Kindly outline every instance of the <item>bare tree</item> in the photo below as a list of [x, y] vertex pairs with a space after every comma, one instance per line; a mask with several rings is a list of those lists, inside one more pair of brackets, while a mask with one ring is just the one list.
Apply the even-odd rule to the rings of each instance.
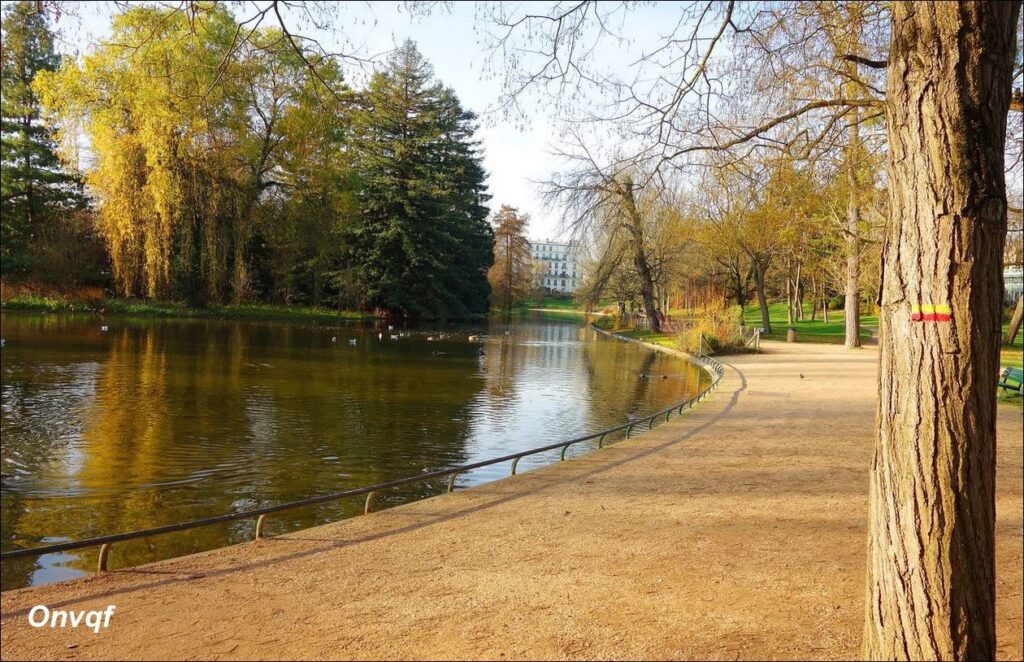
[[625, 245], [637, 275], [640, 293], [651, 330], [661, 331], [660, 313], [655, 294], [655, 277], [650, 233], [654, 218], [655, 193], [644, 185], [645, 178], [631, 169], [614, 169], [600, 166], [576, 134], [577, 151], [563, 151], [560, 155], [572, 164], [567, 171], [556, 175], [545, 185], [545, 199], [548, 204], [562, 206], [568, 213], [565, 224], [574, 236], [599, 235], [606, 237], [610, 246]]

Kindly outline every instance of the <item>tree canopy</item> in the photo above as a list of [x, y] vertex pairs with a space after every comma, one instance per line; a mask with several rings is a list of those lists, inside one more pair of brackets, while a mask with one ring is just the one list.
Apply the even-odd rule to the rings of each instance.
[[[254, 29], [245, 41], [235, 39], [241, 25], [221, 4], [193, 16], [162, 7], [134, 7], [114, 17], [112, 36], [79, 61], [69, 60], [57, 71], [42, 71], [33, 83], [51, 119], [71, 144], [79, 133], [87, 137], [86, 156], [79, 164], [97, 203], [96, 225], [109, 250], [116, 289], [124, 296], [183, 299], [194, 305], [259, 298], [289, 302], [334, 303], [406, 315], [460, 317], [487, 309], [492, 234], [487, 222], [485, 179], [473, 114], [463, 109], [452, 91], [433, 79], [432, 70], [410, 41], [403, 46], [362, 92], [350, 89], [333, 60], [316, 60], [316, 76], [309, 75], [311, 54], [296, 50], [279, 29]], [[63, 154], [69, 162], [78, 162], [76, 149]]]

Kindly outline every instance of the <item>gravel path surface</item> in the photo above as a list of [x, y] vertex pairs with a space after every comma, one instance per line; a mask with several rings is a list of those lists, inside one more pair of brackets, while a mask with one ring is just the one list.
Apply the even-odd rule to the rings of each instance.
[[[467, 490], [286, 536], [75, 581], [4, 593], [0, 599], [2, 658], [62, 659], [555, 658], [815, 658], [854, 659], [858, 655], [865, 589], [867, 478], [875, 410], [876, 350], [847, 351], [832, 345], [765, 343], [762, 355], [729, 357], [722, 387], [696, 409], [651, 432], [578, 459]], [[1002, 659], [1022, 659], [1022, 416], [1019, 407], [1000, 406], [997, 515], [999, 654]], [[26, 614], [36, 604], [75, 610], [117, 607], [107, 630], [31, 628]]]

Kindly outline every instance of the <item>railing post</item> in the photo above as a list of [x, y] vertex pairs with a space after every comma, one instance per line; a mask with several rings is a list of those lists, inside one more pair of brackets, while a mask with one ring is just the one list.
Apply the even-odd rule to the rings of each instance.
[[97, 573], [105, 573], [108, 569], [108, 559], [110, 547], [109, 542], [101, 545], [98, 558], [97, 569]]
[[[110, 536], [76, 541], [69, 545], [61, 544], [0, 553], [0, 559], [5, 561], [12, 556], [20, 557], [32, 554], [39, 555], [56, 550], [92, 548], [99, 545], [97, 573], [108, 572], [111, 543], [99, 543]], [[354, 496], [353, 492], [365, 491], [364, 515], [373, 511], [373, 502], [378, 492], [423, 479], [423, 477], [409, 477], [398, 480], [346, 491], [320, 498], [303, 500], [280, 505], [273, 512], [305, 505]], [[223, 521], [234, 521], [240, 519], [249, 519], [256, 513], [247, 511], [187, 522], [168, 527], [159, 527], [122, 534], [116, 537], [117, 541], [142, 538], [184, 528], [194, 528]], [[713, 358], [702, 356], [694, 359], [713, 373], [713, 381], [698, 395], [663, 412], [666, 422], [671, 420], [671, 416], [677, 409], [679, 415], [707, 397], [716, 389], [724, 375], [725, 367]], [[598, 448], [603, 448], [607, 435], [624, 429], [619, 426], [590, 436], [542, 447], [545, 451], [561, 447], [560, 461], [564, 461], [569, 446], [598, 437]], [[458, 475], [477, 466], [489, 466], [506, 461], [507, 456], [500, 460], [496, 459], [471, 465], [430, 473], [438, 478], [448, 475], [447, 493], [453, 492]], [[273, 513], [262, 513], [257, 516], [254, 535], [255, 540], [265, 539], [264, 531], [267, 515]], [[536, 454], [540, 449], [525, 451], [512, 459], [511, 474], [516, 475], [519, 461], [527, 455]], [[625, 439], [631, 438], [634, 427], [643, 422], [643, 418], [626, 423]], [[647, 416], [648, 430], [653, 429], [659, 414]]]

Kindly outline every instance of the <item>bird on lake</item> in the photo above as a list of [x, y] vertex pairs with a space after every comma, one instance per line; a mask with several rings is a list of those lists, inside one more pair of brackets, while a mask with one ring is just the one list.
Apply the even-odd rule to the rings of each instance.
[[0, 347], [5, 346], [6, 342], [6, 340], [4, 339], [0, 339]]
[[379, 333], [378, 334], [378, 338], [381, 342], [383, 339], [383, 333], [381, 332]]
[[106, 325], [104, 325], [100, 327], [100, 330], [104, 332], [108, 331], [109, 327]]
[[337, 342], [337, 338], [336, 336], [332, 336], [331, 341], [332, 343], [336, 343]]
[[399, 335], [393, 334], [391, 334], [390, 337], [391, 340], [397, 340], [399, 339]]
[[348, 340], [348, 344], [354, 346], [357, 344], [357, 340], [354, 338]]
[[471, 335], [467, 338], [469, 342], [475, 342], [479, 340], [479, 336], [477, 335]]

